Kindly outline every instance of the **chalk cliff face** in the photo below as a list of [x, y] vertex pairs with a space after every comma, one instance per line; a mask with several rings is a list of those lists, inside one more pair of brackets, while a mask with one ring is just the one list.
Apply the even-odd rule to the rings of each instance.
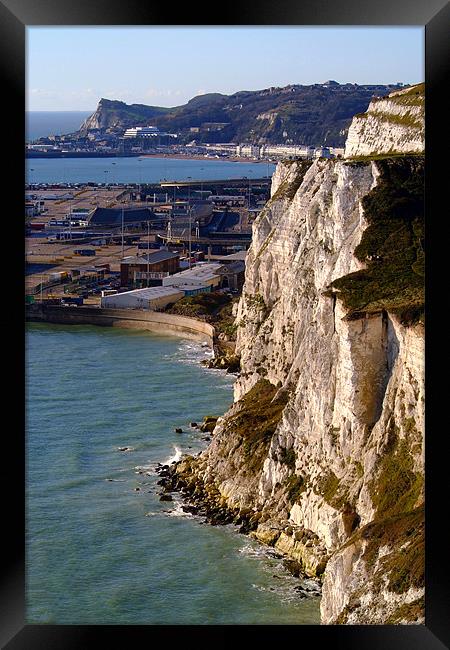
[[383, 98], [375, 98], [371, 101], [366, 113], [355, 116], [349, 129], [345, 149], [345, 158], [378, 154], [424, 152], [424, 83], [406, 89], [395, 92]]
[[169, 109], [161, 107], [156, 107], [137, 104], [128, 105], [123, 102], [116, 100], [110, 100], [102, 98], [99, 102], [96, 111], [84, 121], [80, 128], [78, 134], [86, 136], [92, 129], [110, 130], [123, 129], [140, 124], [147, 124], [155, 118], [166, 113]]
[[[395, 262], [387, 242], [380, 243], [380, 224], [374, 226], [373, 206], [365, 198], [388, 186], [390, 206], [396, 195], [386, 176], [399, 166], [406, 174], [395, 191], [408, 191], [419, 165], [412, 158], [385, 164], [378, 160], [320, 160], [280, 163], [273, 176], [271, 198], [255, 223], [252, 243], [247, 257], [245, 284], [237, 312], [237, 352], [241, 357], [241, 372], [235, 384], [235, 404], [217, 423], [210, 446], [201, 456], [181, 466], [179, 471], [195, 475], [197, 482], [220, 495], [220, 503], [236, 512], [251, 512], [251, 535], [297, 561], [306, 572], [323, 580], [321, 614], [323, 623], [424, 623], [423, 617], [424, 329], [420, 318], [407, 320], [405, 306], [406, 289], [396, 296], [396, 283], [379, 288], [377, 279], [388, 277]], [[349, 291], [355, 278], [361, 283], [372, 281], [374, 302], [368, 307], [349, 310]], [[419, 232], [413, 206], [398, 231]], [[355, 256], [355, 250], [376, 245], [377, 255]], [[410, 263], [418, 273], [417, 256]], [[376, 237], [364, 239], [375, 227]], [[380, 140], [376, 145], [378, 153], [385, 144]], [[401, 303], [402, 311], [389, 307]]]

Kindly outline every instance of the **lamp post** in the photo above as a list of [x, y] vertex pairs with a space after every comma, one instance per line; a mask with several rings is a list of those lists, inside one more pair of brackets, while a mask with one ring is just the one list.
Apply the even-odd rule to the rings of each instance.
[[70, 198], [69, 201], [69, 237], [70, 243], [72, 240], [71, 236], [72, 218], [72, 209], [73, 211], [72, 202], [72, 198]]
[[122, 261], [124, 257], [124, 202], [122, 202], [121, 228], [122, 234], [121, 238], [122, 256]]
[[189, 270], [191, 267], [191, 208], [192, 207], [188, 206], [189, 220]]
[[251, 180], [249, 176], [248, 181], [248, 211], [250, 211], [251, 203]]
[[149, 221], [147, 218], [147, 234], [148, 238], [147, 253], [147, 288], [149, 285]]
[[[191, 216], [190, 195], [190, 185], [188, 185], [188, 206], [189, 226], [189, 268], [191, 268], [191, 233], [192, 229], [191, 222]], [[188, 182], [189, 181], [193, 178], [189, 176], [187, 178]]]
[[142, 163], [142, 159], [140, 157], [138, 160], [139, 166], [138, 164], [139, 174], [139, 194], [141, 194], [141, 189], [142, 179], [141, 168], [142, 170], [140, 163]]

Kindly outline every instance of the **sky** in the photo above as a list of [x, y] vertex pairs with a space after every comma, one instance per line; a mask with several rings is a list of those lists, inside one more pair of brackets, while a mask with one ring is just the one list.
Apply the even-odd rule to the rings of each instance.
[[35, 111], [72, 110], [94, 111], [100, 98], [115, 99], [130, 103], [172, 107], [184, 104], [194, 96], [212, 92], [230, 94], [242, 90], [257, 90], [274, 86], [320, 83], [332, 79], [341, 83], [382, 84], [397, 83], [413, 84], [424, 81], [424, 27], [307, 27], [299, 26], [277, 27], [87, 27], [26, 27], [26, 109]]

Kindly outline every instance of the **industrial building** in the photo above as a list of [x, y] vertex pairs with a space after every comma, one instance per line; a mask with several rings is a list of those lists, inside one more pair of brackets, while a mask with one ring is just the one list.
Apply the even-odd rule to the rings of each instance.
[[167, 306], [174, 303], [184, 297], [184, 292], [177, 288], [157, 286], [118, 293], [113, 295], [105, 296], [101, 298], [101, 307], [115, 309], [148, 309], [157, 311], [162, 310]]
[[221, 280], [220, 276], [218, 273], [219, 269], [222, 268], [222, 264], [216, 263], [203, 263], [205, 264], [200, 264], [190, 269], [185, 270], [170, 276], [163, 278], [162, 282], [163, 286], [181, 287], [182, 286], [207, 286], [212, 288], [220, 288]]
[[189, 297], [203, 293], [207, 293], [211, 292], [211, 286], [207, 285], [193, 284], [182, 284], [172, 287], [184, 292], [184, 297]]
[[176, 274], [180, 267], [180, 256], [179, 252], [172, 252], [167, 250], [161, 249], [139, 256], [133, 256], [122, 260], [120, 265], [121, 277], [121, 286], [130, 286], [161, 285], [161, 282], [170, 274]]
[[121, 227], [122, 223], [126, 226], [134, 225], [139, 226], [145, 226], [148, 222], [161, 224], [161, 218], [156, 215], [153, 211], [148, 208], [101, 208], [97, 207], [92, 213], [89, 220], [89, 227], [97, 226], [108, 227]]

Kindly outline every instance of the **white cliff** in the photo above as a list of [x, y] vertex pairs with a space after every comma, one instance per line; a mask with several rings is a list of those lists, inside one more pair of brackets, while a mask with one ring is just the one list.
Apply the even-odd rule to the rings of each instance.
[[[382, 183], [395, 182], [396, 160], [383, 167], [379, 160], [352, 161], [319, 159], [313, 162], [280, 162], [273, 177], [271, 199], [255, 222], [252, 243], [247, 256], [245, 283], [236, 318], [238, 328], [236, 350], [241, 358], [241, 373], [235, 384], [235, 405], [218, 421], [210, 447], [195, 461], [195, 472], [204, 484], [218, 491], [222, 504], [235, 510], [246, 509], [254, 513], [251, 535], [297, 561], [307, 573], [323, 580], [322, 623], [423, 623], [423, 576], [424, 374], [424, 329], [420, 319], [408, 323], [397, 309], [390, 310], [389, 305], [397, 305], [394, 284], [387, 300], [375, 300], [375, 308], [355, 310], [349, 319], [344, 292], [334, 290], [332, 282], [357, 271], [364, 274], [372, 262], [361, 261], [354, 254], [370, 225], [362, 200]], [[370, 143], [366, 133], [364, 145], [351, 144], [349, 150], [360, 154]], [[417, 163], [409, 160], [398, 163], [411, 168], [411, 176], [417, 172]], [[383, 151], [384, 139], [369, 145]], [[261, 423], [265, 417], [270, 424], [265, 431]], [[386, 133], [383, 120], [378, 133]]]

